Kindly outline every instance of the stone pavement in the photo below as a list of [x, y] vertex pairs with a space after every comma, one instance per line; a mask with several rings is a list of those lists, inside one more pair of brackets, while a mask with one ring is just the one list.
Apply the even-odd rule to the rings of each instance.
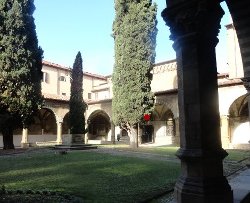
[[242, 170], [241, 171], [241, 172], [229, 181], [229, 185], [230, 184], [233, 191], [234, 197], [234, 203], [250, 203], [250, 168], [246, 168]]

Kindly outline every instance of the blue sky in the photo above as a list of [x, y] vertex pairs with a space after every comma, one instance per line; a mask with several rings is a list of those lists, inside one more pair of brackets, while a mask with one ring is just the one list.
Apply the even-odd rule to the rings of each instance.
[[[114, 60], [114, 42], [111, 36], [112, 32], [112, 25], [115, 14], [114, 11], [114, 0], [35, 0], [36, 9], [34, 13], [36, 28], [39, 44], [44, 50], [44, 59], [61, 65], [73, 67], [75, 57], [78, 51], [81, 51], [83, 59], [83, 69], [88, 72], [107, 75], [112, 73]], [[169, 29], [165, 24], [161, 16], [161, 11], [166, 7], [165, 0], [155, 0], [158, 6], [158, 13], [157, 17], [158, 21], [158, 29], [156, 53], [156, 62], [160, 62], [173, 59], [175, 58], [175, 53], [172, 47], [173, 42], [169, 40]], [[220, 34], [221, 41], [217, 46], [217, 52], [219, 69], [223, 73], [226, 66], [226, 55], [225, 48], [226, 44], [225, 35], [226, 37], [224, 25], [229, 23], [229, 19], [228, 15], [225, 15], [222, 20], [222, 28]]]

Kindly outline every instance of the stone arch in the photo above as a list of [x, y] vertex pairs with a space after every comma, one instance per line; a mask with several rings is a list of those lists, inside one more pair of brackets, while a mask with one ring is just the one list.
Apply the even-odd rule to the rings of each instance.
[[49, 108], [41, 108], [34, 117], [34, 122], [33, 124], [29, 126], [29, 134], [34, 135], [38, 135], [51, 134], [55, 135], [56, 133], [57, 128], [56, 121], [56, 116], [53, 110]]
[[[127, 130], [125, 129], [120, 129], [120, 133], [119, 134], [120, 138], [119, 143], [125, 144], [129, 145], [130, 143], [130, 138]], [[118, 139], [117, 140], [118, 142]]]
[[69, 112], [65, 114], [63, 118], [62, 129], [62, 134], [69, 134]]
[[250, 33], [250, 28], [249, 26], [250, 22], [250, 18], [249, 13], [250, 3], [248, 0], [236, 1], [230, 0], [226, 0], [226, 2], [230, 12], [239, 42], [240, 50], [242, 58], [244, 73], [244, 77], [248, 79], [248, 83], [249, 82], [250, 72], [250, 60], [249, 62], [250, 54], [250, 37], [249, 39]]
[[230, 106], [229, 111], [229, 115], [232, 117], [237, 117], [244, 116], [242, 115], [248, 116], [248, 112], [245, 112], [246, 108], [248, 108], [247, 106], [248, 102], [247, 100], [248, 94], [244, 94], [246, 95], [243, 95], [234, 100], [232, 104]]
[[156, 104], [153, 112], [152, 113], [152, 120], [162, 120], [170, 118], [170, 117], [173, 118], [175, 117], [172, 110], [170, 106], [165, 104]]
[[176, 130], [175, 119], [173, 112], [171, 108], [169, 108], [169, 105], [163, 104], [157, 104], [155, 107], [154, 111], [152, 113], [152, 121], [151, 121], [153, 128], [154, 129], [150, 128], [150, 131], [154, 130], [153, 131], [153, 137], [154, 141], [156, 144], [158, 143], [162, 145], [164, 144], [168, 145], [170, 144], [174, 144], [173, 141], [176, 134]]
[[111, 121], [109, 116], [105, 111], [101, 110], [95, 110], [95, 111], [91, 113], [87, 120], [88, 128], [88, 139], [91, 140], [101, 140], [106, 141], [109, 139], [108, 137], [110, 133], [111, 129]]
[[234, 144], [248, 144], [248, 142], [250, 139], [250, 131], [249, 122], [248, 117], [249, 119], [248, 99], [248, 94], [245, 94], [236, 99], [231, 105], [229, 109], [229, 115], [230, 131], [231, 143]]
[[108, 105], [109, 108], [106, 107], [108, 106], [101, 105], [97, 104], [99, 105], [89, 105], [87, 110], [86, 111], [86, 118], [89, 118], [94, 112], [99, 111], [101, 110], [105, 112], [110, 119], [112, 116], [111, 102], [109, 107]]

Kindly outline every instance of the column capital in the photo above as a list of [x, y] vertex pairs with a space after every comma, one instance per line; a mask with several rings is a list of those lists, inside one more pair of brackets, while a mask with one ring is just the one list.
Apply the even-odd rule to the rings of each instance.
[[63, 123], [63, 118], [59, 117], [60, 116], [56, 116], [56, 122], [59, 123]]
[[170, 39], [174, 41], [178, 40], [184, 37], [188, 37], [195, 36], [196, 40], [200, 38], [206, 38], [210, 39], [211, 44], [211, 37], [214, 43], [214, 47], [218, 42], [218, 38], [217, 38], [219, 31], [220, 27], [220, 21], [224, 13], [223, 9], [222, 9], [218, 0], [193, 0], [191, 1], [186, 1], [184, 4], [183, 1], [179, 3], [164, 9], [162, 13], [162, 16], [164, 20], [169, 27], [171, 32]]
[[226, 115], [220, 115], [220, 118], [223, 119], [229, 119], [229, 114], [224, 114]]

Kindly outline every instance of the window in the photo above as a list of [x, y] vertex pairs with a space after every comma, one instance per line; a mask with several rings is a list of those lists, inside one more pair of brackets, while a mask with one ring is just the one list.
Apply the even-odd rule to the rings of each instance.
[[92, 95], [92, 93], [88, 93], [88, 99], [91, 99]]
[[48, 83], [49, 79], [48, 81], [49, 76], [48, 78], [49, 74], [47, 72], [43, 72], [43, 75], [42, 82]]
[[66, 96], [66, 93], [62, 93], [63, 96]]
[[66, 82], [66, 77], [64, 76], [60, 76], [59, 78], [59, 82], [60, 81]]

